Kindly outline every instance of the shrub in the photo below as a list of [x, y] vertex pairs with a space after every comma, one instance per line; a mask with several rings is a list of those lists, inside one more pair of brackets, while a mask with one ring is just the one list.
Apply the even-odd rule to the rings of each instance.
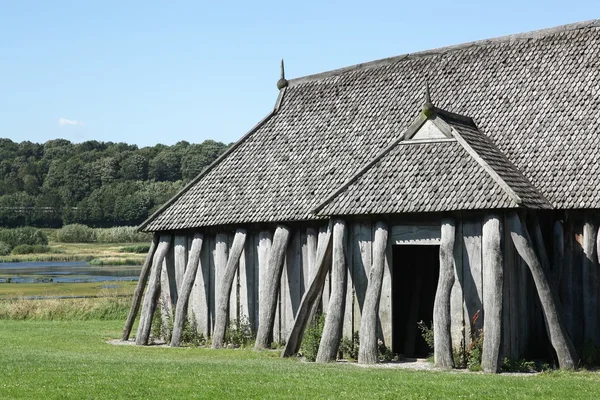
[[3, 242], [12, 248], [22, 244], [31, 245], [48, 245], [48, 240], [47, 236], [42, 230], [31, 227], [21, 227], [23, 228], [5, 229], [0, 229], [0, 242]]
[[50, 248], [48, 246], [42, 245], [34, 245], [22, 244], [24, 245], [19, 245], [13, 248], [12, 253], [13, 254], [17, 255], [18, 254], [33, 254], [46, 253], [50, 252]]
[[151, 330], [150, 335], [150, 342], [155, 342], [160, 340], [164, 340], [165, 342], [169, 343], [171, 339], [173, 328], [173, 318], [171, 318], [172, 314], [175, 311], [172, 309], [165, 314], [163, 312], [163, 307], [159, 306], [164, 302], [160, 298], [159, 304], [156, 308], [152, 322]]
[[148, 242], [152, 240], [152, 233], [139, 232], [136, 227], [130, 226], [125, 226], [123, 227], [115, 227], [111, 228], [97, 229], [97, 241], [103, 243], [115, 243], [138, 242]]
[[315, 318], [315, 319], [306, 330], [301, 344], [300, 351], [302, 355], [307, 361], [314, 362], [316, 359], [320, 343], [325, 320], [325, 316], [321, 314]]
[[185, 319], [184, 324], [182, 330], [181, 340], [181, 344], [196, 347], [205, 346], [207, 342], [203, 334], [198, 331], [198, 327], [193, 312], [190, 318]]
[[398, 361], [403, 357], [394, 353], [393, 353], [391, 349], [389, 349], [381, 339], [378, 339], [378, 345], [379, 361], [382, 362]]
[[148, 253], [150, 249], [150, 245], [133, 245], [129, 246], [120, 247], [119, 252], [135, 253], [139, 253], [141, 254], [145, 253]]
[[507, 372], [526, 372], [524, 373], [536, 372], [537, 368], [535, 362], [531, 361], [526, 361], [525, 359], [513, 360], [508, 358], [504, 358], [502, 365], [502, 371]]
[[600, 366], [600, 346], [596, 345], [592, 342], [586, 341], [583, 346], [579, 352], [581, 355], [581, 364], [587, 368], [596, 367]]
[[358, 359], [358, 355], [360, 343], [359, 336], [359, 331], [354, 331], [352, 339], [345, 337], [342, 338], [338, 351], [342, 353], [342, 357], [352, 360]]
[[433, 352], [434, 348], [434, 338], [433, 323], [432, 321], [429, 327], [424, 321], [419, 321], [417, 324], [420, 331], [421, 329], [421, 335], [432, 352]]
[[478, 329], [472, 328], [471, 338], [471, 342], [469, 346], [466, 351], [467, 368], [472, 371], [477, 371], [481, 370], [481, 365], [483, 349], [483, 344], [484, 336], [483, 329]]
[[8, 244], [2, 241], [0, 241], [0, 256], [5, 256], [10, 254], [12, 249], [11, 248]]
[[244, 315], [239, 319], [235, 319], [230, 322], [227, 327], [225, 334], [225, 338], [224, 342], [229, 346], [236, 347], [245, 347], [252, 344], [254, 342], [255, 338], [248, 320]]
[[96, 233], [94, 229], [82, 224], [72, 224], [64, 226], [55, 233], [56, 240], [59, 242], [68, 243], [90, 243], [96, 241]]

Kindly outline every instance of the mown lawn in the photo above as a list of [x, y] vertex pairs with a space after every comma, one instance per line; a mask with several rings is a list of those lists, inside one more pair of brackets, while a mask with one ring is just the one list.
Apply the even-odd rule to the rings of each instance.
[[255, 352], [251, 350], [218, 350], [187, 348], [178, 349], [151, 347], [147, 348], [109, 345], [105, 341], [119, 336], [123, 321], [24, 321], [0, 320], [0, 398], [66, 398], [83, 399], [106, 398], [160, 398], [164, 399], [187, 398], [354, 398], [361, 399], [380, 398], [435, 399], [458, 398], [483, 398], [598, 399], [600, 392], [600, 373], [581, 372], [575, 373], [547, 373], [534, 376], [497, 376], [469, 373], [423, 372], [388, 369], [365, 369], [350, 365], [318, 365], [301, 362], [295, 359], [280, 359], [277, 352]]

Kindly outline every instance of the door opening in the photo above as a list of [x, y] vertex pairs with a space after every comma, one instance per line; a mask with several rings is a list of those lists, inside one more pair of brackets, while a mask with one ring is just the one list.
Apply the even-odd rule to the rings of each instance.
[[420, 321], [424, 321], [430, 327], [433, 319], [433, 308], [439, 273], [439, 245], [394, 245], [393, 249], [392, 300], [393, 323], [392, 327], [393, 341], [393, 352], [402, 354], [406, 357], [428, 357], [430, 350], [422, 336], [417, 324]]

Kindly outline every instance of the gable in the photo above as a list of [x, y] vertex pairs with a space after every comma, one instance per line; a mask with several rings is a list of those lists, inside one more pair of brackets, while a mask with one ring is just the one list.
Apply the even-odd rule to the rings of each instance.
[[405, 140], [410, 141], [435, 140], [438, 139], [450, 139], [451, 137], [442, 132], [432, 119], [428, 119], [415, 133], [405, 139]]
[[[378, 157], [338, 189], [313, 211], [320, 215], [350, 215], [411, 213], [418, 212], [440, 212], [466, 210], [520, 208], [551, 208], [551, 206], [503, 155], [479, 131], [470, 119], [460, 116], [456, 116], [431, 106], [428, 113], [433, 114], [424, 122], [414, 121], [406, 135], [382, 152]], [[431, 138], [429, 134], [423, 139], [415, 139], [424, 128], [437, 135], [437, 139]], [[414, 132], [411, 128], [420, 125]]]

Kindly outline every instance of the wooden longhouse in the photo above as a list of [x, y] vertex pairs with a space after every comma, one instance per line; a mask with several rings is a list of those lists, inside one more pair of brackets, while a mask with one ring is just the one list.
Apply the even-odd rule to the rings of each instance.
[[305, 328], [319, 307], [327, 315], [317, 361], [335, 361], [340, 338], [360, 331], [359, 363], [376, 363], [378, 339], [394, 352], [412, 356], [427, 355], [416, 326], [418, 320], [433, 321], [436, 365], [453, 367], [452, 352], [468, 347], [473, 329], [484, 329], [483, 369], [498, 372], [501, 358], [553, 356], [563, 368], [578, 366], [577, 348], [586, 342], [600, 344], [599, 227], [600, 187], [600, 21], [589, 21], [556, 28], [395, 57], [292, 80], [280, 79], [275, 109], [140, 227], [156, 233], [124, 332], [127, 340], [133, 321], [141, 308], [136, 344], [147, 344], [155, 308], [161, 303], [164, 313], [174, 312], [173, 346], [179, 345], [183, 319], [193, 317], [199, 330], [220, 348], [228, 320], [246, 318], [256, 333], [256, 348], [268, 348], [273, 340], [285, 344], [284, 357], [297, 354]]

